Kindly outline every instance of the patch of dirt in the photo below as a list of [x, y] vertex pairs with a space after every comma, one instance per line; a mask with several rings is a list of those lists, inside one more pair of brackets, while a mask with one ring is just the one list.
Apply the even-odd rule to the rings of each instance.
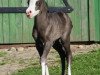
[[[15, 71], [19, 69], [22, 69], [33, 65], [36, 66], [34, 65], [39, 65], [39, 56], [37, 51], [35, 47], [33, 46], [35, 45], [30, 45], [31, 44], [27, 45], [1, 45], [0, 48], [0, 52], [3, 51], [3, 52], [7, 52], [7, 54], [5, 56], [1, 57], [0, 58], [0, 75], [10, 75]], [[72, 54], [74, 55], [83, 53], [87, 53], [87, 52], [95, 50], [100, 49], [100, 45], [98, 44], [93, 44], [91, 45], [71, 45]], [[60, 62], [58, 64], [59, 59], [60, 60], [59, 56], [55, 50], [53, 49], [52, 48], [48, 56], [48, 60], [49, 64], [48, 65], [54, 66], [59, 64]], [[57, 64], [54, 63], [57, 62]]]
[[95, 50], [100, 49], [100, 44], [92, 44], [90, 45], [71, 45], [71, 48], [73, 55], [79, 54], [83, 53], [81, 54], [85, 53]]

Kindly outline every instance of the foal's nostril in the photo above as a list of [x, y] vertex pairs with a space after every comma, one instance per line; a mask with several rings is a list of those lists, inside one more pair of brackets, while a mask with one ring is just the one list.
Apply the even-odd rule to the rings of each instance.
[[33, 12], [31, 11], [32, 10], [28, 11], [27, 15], [29, 15]]
[[29, 12], [30, 13], [32, 13], [31, 9]]
[[30, 10], [31, 11], [26, 11], [26, 14], [29, 15], [33, 12]]

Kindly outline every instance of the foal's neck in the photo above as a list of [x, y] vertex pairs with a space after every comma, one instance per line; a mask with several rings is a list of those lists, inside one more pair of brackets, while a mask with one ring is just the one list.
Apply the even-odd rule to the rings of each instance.
[[48, 10], [48, 7], [45, 1], [42, 1], [41, 8], [40, 6], [40, 11], [39, 15], [36, 16], [41, 16], [46, 14]]
[[40, 24], [37, 25], [40, 25], [41, 24], [41, 27], [43, 25], [47, 25], [44, 23], [48, 20], [47, 19], [48, 7], [45, 1], [43, 1], [41, 6], [40, 9], [40, 13], [36, 16], [35, 20], [36, 19], [38, 24], [39, 22]]
[[44, 30], [44, 32], [47, 27], [48, 25], [47, 22], [48, 24], [48, 19], [47, 15], [48, 11], [48, 7], [45, 2], [43, 2], [40, 8], [40, 13], [35, 17], [36, 27], [37, 28], [39, 29], [37, 30]]

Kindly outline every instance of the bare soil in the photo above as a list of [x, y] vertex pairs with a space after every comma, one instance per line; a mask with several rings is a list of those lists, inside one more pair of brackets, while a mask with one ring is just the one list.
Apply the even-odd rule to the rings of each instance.
[[[6, 52], [7, 54], [2, 57], [0, 57], [0, 75], [10, 75], [15, 71], [19, 69], [22, 69], [30, 66], [34, 66], [39, 65], [39, 56], [37, 51], [36, 50], [35, 46], [31, 44], [27, 45], [0, 45], [0, 52]], [[81, 54], [89, 52], [95, 50], [100, 49], [100, 45], [98, 44], [93, 44], [91, 45], [71, 45], [71, 48], [73, 56], [77, 54]], [[47, 65], [51, 66], [54, 66], [59, 65], [59, 56], [56, 51], [52, 48], [48, 56], [48, 60], [49, 64]]]

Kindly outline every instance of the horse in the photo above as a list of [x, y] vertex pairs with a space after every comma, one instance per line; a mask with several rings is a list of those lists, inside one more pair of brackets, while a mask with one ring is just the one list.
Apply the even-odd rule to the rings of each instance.
[[70, 49], [70, 36], [72, 28], [73, 27], [72, 22], [70, 18], [67, 13], [62, 12], [52, 13], [48, 12], [48, 7], [47, 3], [43, 0], [28, 0], [28, 8], [26, 9], [26, 13], [27, 17], [31, 19], [32, 18], [34, 17], [35, 19], [35, 26], [34, 24], [32, 35], [35, 41], [37, 51], [38, 51], [40, 57], [40, 61], [42, 69], [42, 75], [49, 75], [49, 72], [47, 64], [47, 56], [49, 52], [51, 47], [53, 47], [59, 54], [61, 59], [62, 67], [62, 71], [61, 75], [65, 75], [66, 73], [65, 64], [65, 60], [67, 61], [68, 73], [68, 75], [71, 75], [71, 67], [72, 53]]

